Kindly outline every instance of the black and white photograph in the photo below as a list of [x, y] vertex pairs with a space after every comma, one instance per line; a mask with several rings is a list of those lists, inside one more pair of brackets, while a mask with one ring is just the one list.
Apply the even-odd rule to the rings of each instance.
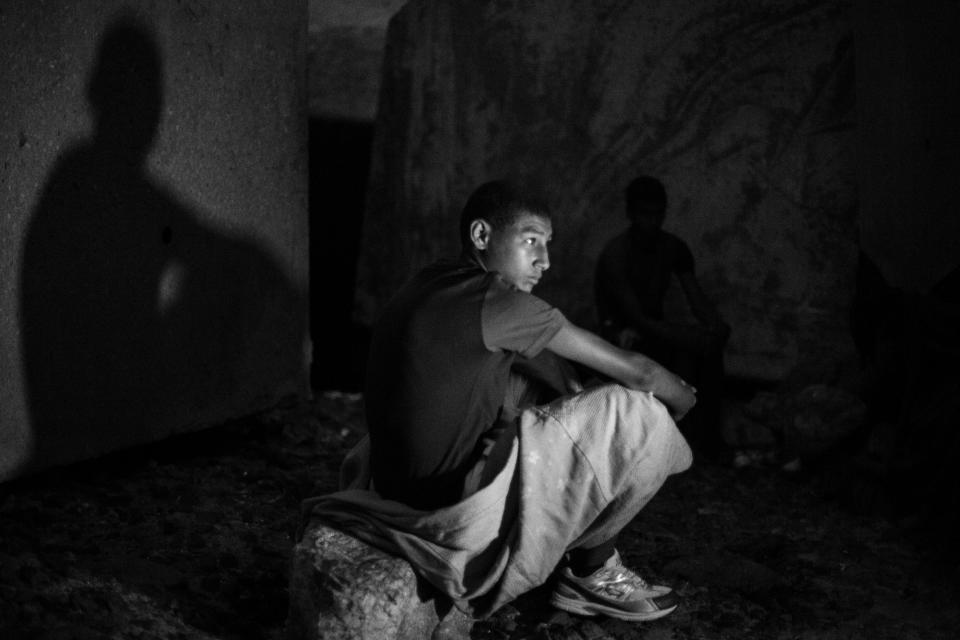
[[960, 635], [960, 371], [960, 1], [940, 0], [0, 0], [0, 639], [16, 640], [953, 640]]

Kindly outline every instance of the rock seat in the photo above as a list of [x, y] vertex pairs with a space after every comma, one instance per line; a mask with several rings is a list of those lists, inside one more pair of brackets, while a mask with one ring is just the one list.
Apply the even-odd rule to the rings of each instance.
[[453, 606], [450, 600], [419, 579], [405, 560], [388, 554], [314, 519], [306, 528], [292, 555], [287, 630], [289, 640], [450, 640], [469, 638], [473, 620]]

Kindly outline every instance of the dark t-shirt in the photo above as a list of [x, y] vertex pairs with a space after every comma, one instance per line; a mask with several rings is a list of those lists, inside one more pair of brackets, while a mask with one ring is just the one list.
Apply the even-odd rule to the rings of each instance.
[[458, 501], [463, 491], [463, 478], [480, 456], [478, 445], [484, 433], [496, 426], [504, 398], [510, 367], [516, 353], [534, 358], [564, 324], [563, 314], [537, 297], [510, 287], [497, 274], [489, 273], [472, 261], [442, 261], [424, 269], [388, 304], [373, 330], [364, 400], [370, 434], [374, 485], [380, 494], [419, 508], [433, 508]]
[[596, 300], [601, 322], [621, 327], [629, 324], [619, 307], [616, 292], [618, 287], [629, 287], [636, 297], [645, 315], [655, 319], [662, 319], [664, 301], [672, 275], [693, 272], [694, 262], [692, 254], [687, 246], [680, 238], [661, 230], [649, 237], [640, 238], [628, 230], [610, 241], [603, 250], [597, 266], [595, 285]]

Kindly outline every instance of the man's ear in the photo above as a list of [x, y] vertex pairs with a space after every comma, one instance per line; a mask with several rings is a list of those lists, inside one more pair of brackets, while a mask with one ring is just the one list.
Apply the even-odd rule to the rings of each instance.
[[492, 227], [485, 219], [477, 219], [471, 222], [469, 229], [469, 234], [471, 242], [474, 248], [478, 250], [483, 251], [487, 249], [489, 244], [491, 231]]

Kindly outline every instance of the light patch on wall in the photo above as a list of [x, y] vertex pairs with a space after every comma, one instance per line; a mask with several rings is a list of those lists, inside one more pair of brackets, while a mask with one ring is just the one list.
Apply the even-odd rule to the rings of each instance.
[[158, 312], [161, 316], [165, 316], [176, 303], [179, 299], [183, 284], [185, 280], [187, 271], [184, 265], [179, 261], [174, 260], [165, 265], [158, 280], [157, 295], [157, 308]]

